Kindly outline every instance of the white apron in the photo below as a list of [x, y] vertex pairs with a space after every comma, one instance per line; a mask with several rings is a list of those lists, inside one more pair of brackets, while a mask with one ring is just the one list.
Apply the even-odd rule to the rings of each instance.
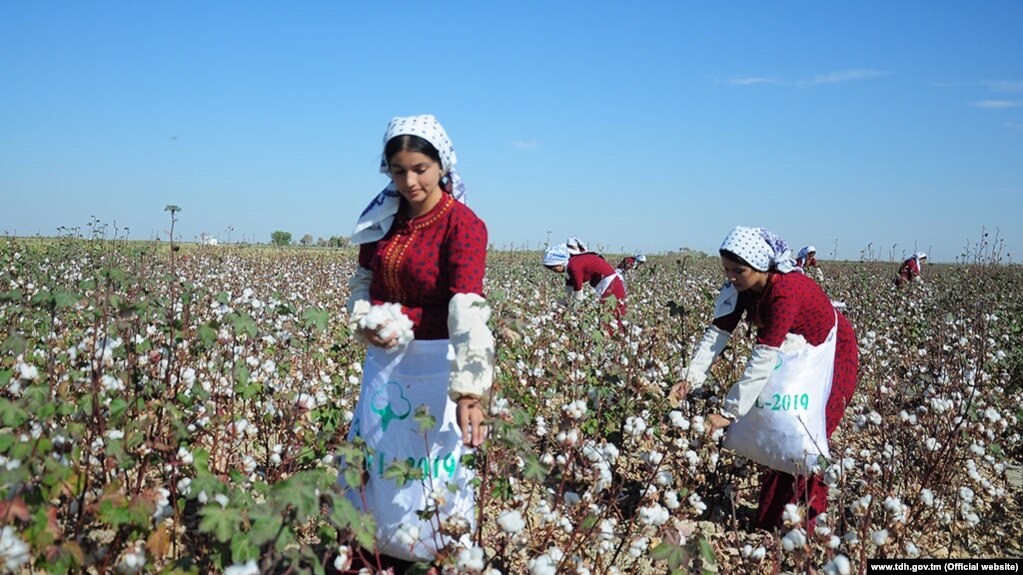
[[610, 287], [614, 280], [617, 278], [621, 279], [624, 287], [624, 278], [616, 269], [616, 272], [610, 275], [603, 277], [601, 281], [595, 286], [596, 298], [599, 301]]
[[[357, 487], [345, 489], [346, 495], [359, 510], [373, 515], [377, 520], [376, 542], [378, 553], [411, 561], [428, 561], [434, 559], [438, 550], [450, 542], [450, 538], [435, 533], [435, 525], [453, 515], [469, 520], [470, 532], [475, 524], [474, 492], [470, 485], [474, 473], [462, 464], [461, 457], [470, 450], [463, 445], [456, 417], [456, 407], [447, 394], [450, 373], [449, 340], [413, 340], [403, 350], [389, 351], [373, 346], [368, 349], [360, 396], [348, 436], [349, 442], [358, 436], [363, 438], [369, 450], [367, 461], [368, 482], [363, 495]], [[423, 471], [423, 479], [409, 481], [399, 488], [395, 480], [382, 476], [387, 467], [396, 460], [406, 460]], [[424, 435], [413, 417], [418, 407], [424, 403], [436, 420], [436, 425]], [[438, 517], [434, 514], [424, 521], [416, 513], [431, 506], [430, 493], [437, 493], [445, 499]], [[418, 526], [418, 541], [412, 544], [400, 542], [395, 534], [403, 524]], [[338, 482], [347, 487], [342, 473]], [[447, 488], [450, 483], [457, 488], [453, 492]]]
[[808, 345], [791, 353], [779, 352], [776, 365], [753, 407], [743, 416], [726, 428], [723, 446], [743, 456], [776, 470], [795, 475], [808, 475], [820, 459], [828, 459], [830, 455], [827, 439], [825, 410], [831, 391], [837, 339], [837, 314], [836, 322], [824, 342], [817, 346]]

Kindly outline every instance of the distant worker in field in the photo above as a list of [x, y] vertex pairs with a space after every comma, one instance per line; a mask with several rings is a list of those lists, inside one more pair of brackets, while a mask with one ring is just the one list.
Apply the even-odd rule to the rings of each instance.
[[576, 237], [569, 237], [566, 241], [565, 245], [570, 255], [578, 255], [589, 252], [589, 251], [585, 243], [580, 239]]
[[635, 254], [637, 255], [624, 257], [615, 269], [620, 273], [627, 272], [638, 268], [646, 263], [647, 259], [645, 255], [641, 254]]
[[927, 255], [923, 252], [916, 252], [902, 263], [899, 269], [895, 282], [897, 288], [909, 284], [923, 281], [922, 274], [922, 270], [927, 261]]
[[816, 252], [816, 248], [810, 244], [800, 249], [797, 255], [796, 260], [798, 266], [802, 267], [804, 271], [808, 268], [817, 266], [817, 261], [815, 256]]
[[586, 297], [584, 286], [588, 283], [595, 291], [594, 297], [603, 301], [614, 295], [617, 301], [615, 315], [620, 319], [625, 312], [626, 306], [625, 302], [626, 294], [625, 284], [620, 274], [599, 254], [586, 250], [585, 246], [575, 238], [570, 238], [568, 243], [548, 247], [543, 256], [543, 265], [553, 272], [566, 274], [566, 295], [569, 303], [585, 301]]
[[[789, 349], [805, 349], [812, 363], [801, 366], [804, 372], [818, 374], [803, 380], [784, 382], [798, 387], [797, 394], [817, 393], [821, 400], [815, 407], [823, 410], [825, 434], [828, 438], [838, 426], [857, 384], [858, 352], [856, 337], [850, 322], [837, 310], [821, 287], [799, 271], [784, 240], [762, 228], [737, 226], [726, 236], [719, 250], [726, 280], [715, 305], [712, 324], [707, 327], [691, 358], [683, 380], [672, 387], [669, 397], [674, 400], [682, 399], [693, 388], [701, 387], [707, 379], [713, 362], [719, 356], [742, 319], [757, 328], [755, 346], [739, 380], [731, 385], [719, 411], [706, 415], [708, 432], [728, 427], [754, 410], [778, 411], [781, 405], [771, 406], [772, 398], [765, 400], [763, 392], [775, 370], [782, 365], [782, 355]], [[770, 531], [782, 527], [784, 510], [788, 503], [806, 505], [808, 525], [826, 509], [828, 486], [818, 474], [795, 475], [768, 467], [761, 480], [756, 526]], [[834, 359], [832, 370], [819, 364]], [[808, 346], [821, 349], [821, 354], [808, 351]], [[769, 428], [761, 434], [777, 433]], [[830, 386], [830, 396], [822, 392]]]
[[[494, 360], [494, 341], [487, 322], [491, 313], [483, 294], [488, 235], [486, 225], [464, 204], [465, 188], [455, 168], [456, 154], [447, 133], [432, 115], [393, 117], [385, 133], [381, 169], [392, 181], [361, 214], [351, 241], [359, 245], [358, 266], [349, 282], [348, 325], [358, 340], [368, 344], [361, 391], [347, 440], [362, 439], [373, 457], [366, 460], [361, 485], [345, 485], [345, 473], [338, 479], [355, 508], [373, 515], [376, 520], [376, 545], [368, 558], [360, 551], [361, 566], [373, 571], [392, 568], [394, 573], [408, 573], [414, 562], [430, 564], [439, 556], [450, 556], [472, 530], [476, 512], [472, 470], [465, 466], [461, 458], [483, 442], [485, 433], [482, 398], [491, 386]], [[383, 472], [395, 462], [410, 461], [426, 475], [424, 479], [400, 483]], [[415, 410], [425, 406], [436, 423], [424, 432]], [[438, 574], [440, 569], [434, 564], [427, 573]]]
[[810, 244], [800, 249], [797, 255], [796, 260], [797, 265], [802, 268], [804, 273], [819, 281], [823, 280], [823, 273], [816, 260], [816, 248]]

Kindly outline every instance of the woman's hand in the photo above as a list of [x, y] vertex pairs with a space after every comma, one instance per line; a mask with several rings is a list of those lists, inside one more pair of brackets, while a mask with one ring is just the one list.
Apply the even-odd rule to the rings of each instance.
[[673, 385], [668, 394], [668, 400], [671, 407], [678, 407], [685, 399], [691, 387], [689, 382], [685, 380], [682, 380]]
[[733, 421], [717, 413], [712, 413], [707, 416], [705, 421], [708, 425], [708, 435], [713, 435], [717, 429], [723, 429], [730, 425]]
[[483, 423], [484, 419], [484, 414], [481, 403], [480, 398], [473, 396], [466, 395], [458, 398], [456, 412], [458, 424], [462, 432], [463, 444], [468, 447], [477, 447], [483, 443], [487, 433], [486, 427]]
[[382, 338], [379, 332], [391, 322], [387, 322], [379, 326], [375, 329], [363, 328], [359, 328], [357, 332], [359, 336], [372, 345], [385, 349], [390, 349], [396, 346], [398, 338], [396, 333], [392, 333], [388, 338]]

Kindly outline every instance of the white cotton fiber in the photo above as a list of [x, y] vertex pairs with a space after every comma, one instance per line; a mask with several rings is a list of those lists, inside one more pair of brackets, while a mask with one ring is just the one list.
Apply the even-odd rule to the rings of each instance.
[[371, 306], [369, 312], [359, 320], [359, 327], [377, 331], [379, 336], [386, 339], [397, 333], [397, 345], [405, 345], [413, 339], [413, 323], [402, 311], [401, 305], [396, 302]]

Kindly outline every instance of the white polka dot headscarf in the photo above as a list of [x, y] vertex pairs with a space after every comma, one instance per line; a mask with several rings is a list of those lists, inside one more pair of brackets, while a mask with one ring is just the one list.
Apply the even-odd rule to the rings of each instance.
[[[451, 141], [442, 125], [430, 114], [423, 115], [395, 117], [389, 123], [383, 138], [384, 145], [395, 137], [403, 135], [413, 135], [422, 138], [430, 143], [438, 151], [442, 166], [442, 172], [447, 175], [457, 163], [457, 156]], [[388, 173], [387, 159], [382, 156], [380, 167], [381, 173]]]
[[558, 244], [547, 248], [543, 255], [543, 266], [563, 265], [567, 265], [571, 255], [569, 249], [566, 244]]
[[582, 240], [577, 237], [572, 236], [567, 239], [565, 245], [571, 255], [580, 255], [588, 252], [586, 244]]
[[[447, 179], [446, 187], [457, 201], [465, 203], [465, 189], [463, 181], [455, 169], [457, 158], [453, 145], [445, 130], [432, 114], [413, 116], [401, 116], [392, 118], [383, 137], [384, 146], [394, 137], [404, 135], [412, 135], [420, 137], [429, 142], [437, 150], [441, 160], [442, 171]], [[389, 230], [400, 205], [400, 196], [393, 181], [374, 198], [361, 214], [351, 237], [351, 243], [356, 244], [369, 243], [381, 239]], [[382, 156], [380, 168], [381, 173], [388, 173], [387, 161]]]
[[792, 256], [787, 244], [780, 237], [765, 229], [740, 226], [736, 226], [725, 238], [720, 248], [737, 255], [759, 271], [765, 272], [774, 269], [781, 273], [787, 273], [800, 270]]

